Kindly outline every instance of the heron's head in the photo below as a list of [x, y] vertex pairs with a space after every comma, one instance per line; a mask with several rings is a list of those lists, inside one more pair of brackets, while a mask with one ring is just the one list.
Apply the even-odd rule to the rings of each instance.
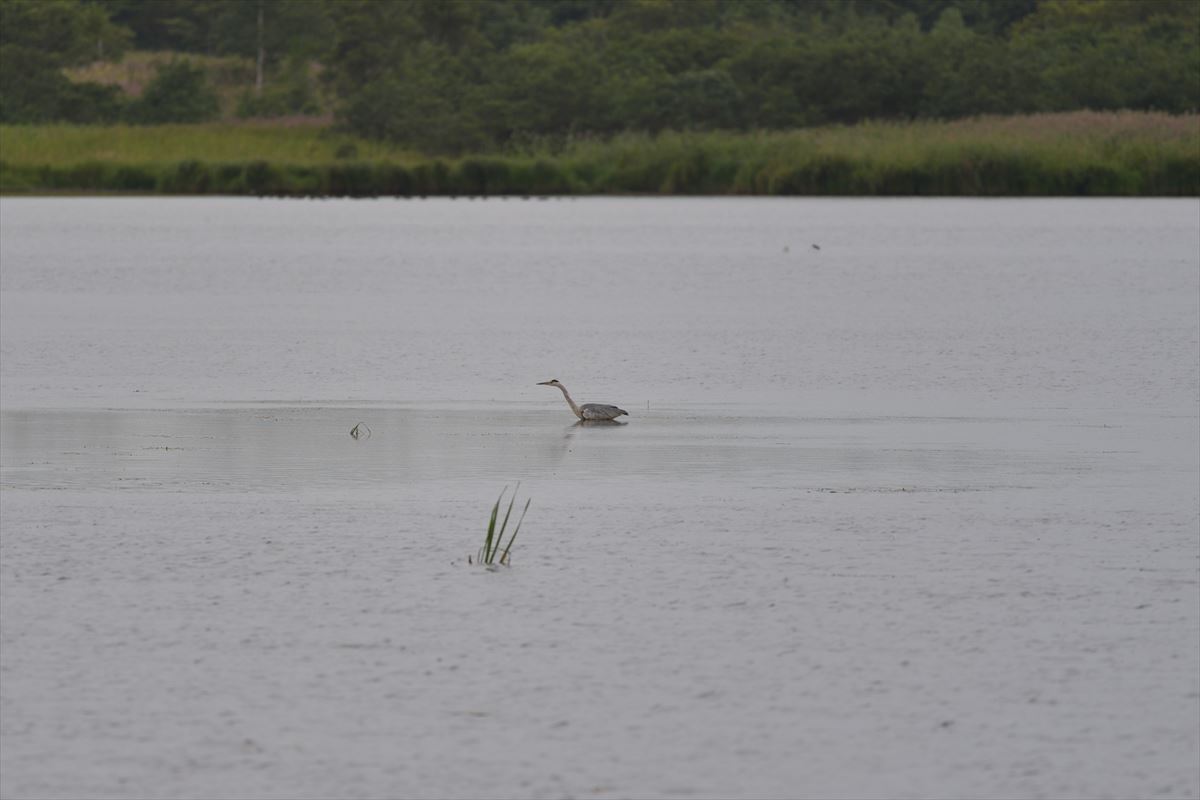
[[552, 380], [537, 383], [537, 385], [541, 385], [554, 386], [559, 387], [561, 385], [557, 379], [550, 379]]

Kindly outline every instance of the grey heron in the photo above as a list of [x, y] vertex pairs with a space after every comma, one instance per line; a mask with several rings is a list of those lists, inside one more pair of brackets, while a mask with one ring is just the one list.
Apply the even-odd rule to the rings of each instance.
[[613, 405], [590, 403], [578, 405], [573, 401], [566, 388], [556, 378], [536, 384], [556, 387], [561, 390], [566, 401], [575, 415], [581, 420], [589, 421], [594, 420], [613, 420], [622, 415], [628, 415], [628, 412]]

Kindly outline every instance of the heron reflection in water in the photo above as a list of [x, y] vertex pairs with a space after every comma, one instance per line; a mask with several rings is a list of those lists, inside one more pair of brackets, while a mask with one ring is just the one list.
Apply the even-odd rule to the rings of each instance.
[[561, 390], [566, 401], [574, 414], [582, 421], [612, 421], [622, 415], [628, 415], [628, 412], [613, 405], [590, 403], [578, 405], [573, 401], [566, 388], [556, 378], [536, 384], [556, 387]]

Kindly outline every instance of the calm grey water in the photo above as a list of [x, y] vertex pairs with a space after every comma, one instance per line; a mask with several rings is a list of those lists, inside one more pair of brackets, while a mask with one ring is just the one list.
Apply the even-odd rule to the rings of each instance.
[[770, 403], [806, 415], [848, 410], [884, 414], [1075, 406], [1192, 413], [1196, 403], [1196, 201], [676, 200], [278, 202], [228, 199], [6, 199], [3, 204], [3, 396], [6, 407], [170, 407], [234, 402], [415, 404], [545, 402], [553, 391], [532, 384], [557, 376], [581, 398], [625, 404], [733, 403], [742, 409]]
[[[317, 202], [232, 199], [4, 199], [0, 201], [0, 794], [6, 797], [232, 796], [1194, 797], [1200, 790], [1200, 227], [1197, 200], [923, 200], [633, 199]], [[490, 574], [465, 566], [498, 489], [519, 479], [533, 501], [513, 570]], [[619, 404], [630, 412], [621, 426], [577, 426], [557, 390], [535, 385], [554, 376], [580, 400]]]

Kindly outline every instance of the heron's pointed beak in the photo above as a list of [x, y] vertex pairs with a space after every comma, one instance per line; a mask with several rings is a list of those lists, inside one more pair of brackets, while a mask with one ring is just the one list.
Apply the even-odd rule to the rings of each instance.
[[545, 381], [547, 382], [539, 382], [535, 385], [549, 385], [552, 383], [549, 381]]

